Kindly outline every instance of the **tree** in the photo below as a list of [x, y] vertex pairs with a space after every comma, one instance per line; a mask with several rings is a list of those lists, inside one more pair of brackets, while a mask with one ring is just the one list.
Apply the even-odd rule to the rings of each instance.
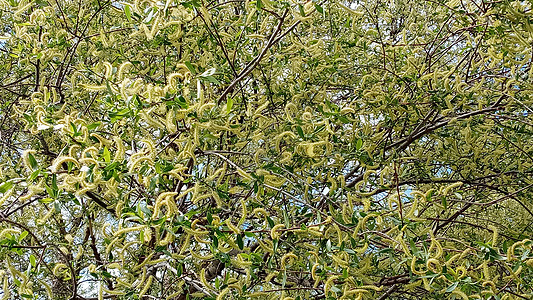
[[165, 1], [137, 0], [133, 3], [101, 0], [1, 0], [0, 132], [1, 136], [0, 211], [0, 272], [4, 299], [530, 299], [533, 295], [533, 230], [532, 55], [532, 3], [525, 1], [443, 0], [277, 1]]

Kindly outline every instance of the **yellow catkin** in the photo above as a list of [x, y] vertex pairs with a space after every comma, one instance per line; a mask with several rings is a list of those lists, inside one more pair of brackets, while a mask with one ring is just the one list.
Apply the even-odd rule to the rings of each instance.
[[268, 283], [269, 282], [274, 278], [278, 276], [279, 272], [275, 271], [271, 273], [270, 273], [266, 276], [264, 281], [266, 282], [264, 283]]
[[83, 247], [80, 245], [78, 245], [78, 250], [76, 256], [74, 257], [74, 261], [78, 261], [77, 260], [81, 259], [84, 253]]
[[468, 296], [463, 292], [457, 289], [456, 289], [450, 294], [454, 294], [459, 296], [464, 300], [469, 300]]
[[414, 255], [411, 261], [411, 265], [410, 263], [411, 270], [414, 274], [419, 275], [426, 275], [424, 274], [428, 271], [422, 271], [416, 270], [416, 258]]
[[136, 231], [143, 230], [141, 229], [145, 228], [145, 225], [141, 225], [141, 226], [132, 227], [120, 229], [113, 233], [113, 236], [118, 236], [124, 233], [126, 233]]
[[489, 268], [487, 262], [484, 262], [482, 265], [483, 273], [484, 277], [486, 280], [490, 280], [491, 276], [490, 278], [490, 273]]
[[237, 259], [232, 260], [233, 264], [240, 268], [242, 268], [248, 270], [248, 269], [252, 264], [252, 262], [250, 261], [246, 261], [242, 256], [242, 254], [238, 254], [236, 258]]
[[427, 260], [426, 265], [427, 269], [433, 272], [434, 273], [441, 273], [442, 271], [442, 267], [440, 261], [434, 258], [431, 258]]
[[0, 199], [0, 206], [2, 206], [5, 202], [8, 199], [13, 195], [14, 189], [12, 188], [10, 189], [4, 193], [4, 194]]
[[225, 289], [221, 291], [219, 295], [217, 296], [216, 300], [222, 300], [226, 299], [225, 297], [226, 293], [227, 295], [229, 291], [229, 288], [225, 288]]
[[319, 278], [317, 274], [316, 273], [317, 268], [321, 265], [319, 263], [315, 263], [312, 267], [311, 272], [312, 277], [315, 281], [319, 280]]
[[324, 294], [326, 294], [327, 295], [331, 288], [334, 282], [339, 276], [335, 275], [333, 275], [328, 278], [324, 284]]
[[449, 192], [451, 190], [455, 188], [459, 187], [463, 185], [463, 182], [455, 182], [455, 183], [448, 185], [443, 188], [441, 192], [441, 195], [446, 196]]
[[98, 300], [104, 300], [103, 290], [103, 286], [102, 282], [100, 282], [98, 292]]
[[48, 298], [49, 299], [53, 299], [53, 293], [51, 288], [49, 284], [42, 280], [39, 280], [39, 283], [45, 288]]
[[191, 256], [192, 256], [197, 259], [202, 260], [209, 260], [213, 258], [214, 257], [213, 254], [208, 254], [204, 256], [204, 255], [199, 254], [197, 250], [195, 250], [191, 249], [190, 252]]
[[141, 290], [139, 294], [139, 298], [142, 298], [146, 293], [150, 287], [152, 283], [154, 277], [152, 276], [154, 275], [150, 275], [147, 280], [145, 285], [142, 290]]
[[126, 293], [117, 289], [111, 290], [107, 289], [103, 287], [102, 286], [103, 291], [108, 294], [113, 295], [125, 295]]
[[271, 237], [273, 240], [278, 239], [281, 235], [281, 234], [277, 232], [279, 229], [285, 228], [285, 225], [283, 224], [277, 224], [272, 228], [270, 233]]
[[71, 157], [67, 156], [61, 156], [57, 158], [56, 158], [50, 168], [53, 173], [57, 173], [62, 166], [63, 163], [71, 162], [77, 166], [78, 168], [79, 166], [79, 164], [77, 160]]
[[457, 267], [455, 271], [457, 275], [458, 274], [460, 273], [460, 275], [456, 277], [458, 278], [456, 279], [460, 279], [466, 276], [467, 275], [467, 271], [465, 267], [464, 266], [460, 266], [458, 267]]
[[369, 245], [368, 242], [364, 242], [366, 243], [360, 248], [358, 248], [354, 249], [355, 252], [359, 254], [361, 254], [365, 253], [368, 248]]
[[446, 262], [446, 266], [451, 266], [451, 265], [455, 260], [461, 256], [461, 253], [457, 253], [459, 254], [456, 254], [451, 257]]
[[68, 270], [68, 268], [65, 264], [61, 263], [59, 263], [55, 265], [52, 272], [55, 275], [53, 276], [58, 276], [58, 277], [63, 273]]
[[298, 257], [294, 254], [292, 253], [288, 253], [284, 255], [283, 256], [281, 259], [281, 267], [283, 270], [286, 266], [288, 260], [292, 259], [296, 259]]
[[488, 228], [492, 230], [493, 232], [493, 234], [491, 244], [494, 248], [496, 246], [498, 237], [498, 231], [497, 227], [496, 227], [492, 225], [488, 225]]
[[36, 220], [37, 225], [41, 225], [45, 224], [50, 217], [55, 213], [55, 209], [53, 208], [51, 208], [43, 218], [39, 219]]
[[211, 285], [210, 285], [206, 279], [205, 274], [205, 270], [203, 267], [200, 271], [200, 282], [206, 287], [210, 289], [213, 289]]
[[432, 231], [430, 231], [431, 241], [430, 247], [429, 249], [430, 253], [433, 249], [435, 249], [436, 247], [437, 251], [435, 255], [434, 258], [438, 258], [443, 254], [443, 250], [442, 247], [439, 242], [434, 236]]
[[429, 282], [428, 278], [424, 277], [423, 276], [422, 281], [424, 285], [424, 289], [426, 289], [426, 291], [430, 291], [431, 290], [431, 286]]
[[497, 293], [498, 288], [497, 290], [495, 283], [493, 281], [487, 280], [482, 283], [482, 287], [490, 286], [491, 290], [493, 293]]
[[236, 234], [240, 234], [241, 232], [241, 231], [237, 226], [233, 225], [230, 219], [227, 219], [225, 222], [225, 223], [228, 227], [231, 230]]
[[403, 232], [400, 232], [396, 237], [395, 239], [400, 245], [405, 254], [410, 253], [410, 252], [409, 248], [405, 242], [403, 236], [404, 236]]

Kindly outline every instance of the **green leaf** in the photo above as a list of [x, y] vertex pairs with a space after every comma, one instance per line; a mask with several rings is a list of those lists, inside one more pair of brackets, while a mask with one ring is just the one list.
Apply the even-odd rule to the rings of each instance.
[[243, 250], [244, 246], [244, 244], [242, 234], [238, 234], [237, 237], [236, 241], [238, 246], [240, 250]]
[[38, 168], [38, 164], [35, 158], [32, 153], [29, 153], [28, 156], [29, 161], [30, 165], [34, 171], [35, 170]]
[[220, 82], [214, 77], [210, 75], [209, 76], [205, 76], [199, 77], [205, 81], [219, 85], [220, 85]]
[[188, 105], [186, 99], [181, 95], [179, 95], [176, 100], [177, 104], [183, 109], [187, 109], [188, 107]]
[[107, 147], [105, 146], [104, 145], [103, 153], [103, 157], [105, 162], [109, 163], [110, 161], [110, 153]]
[[36, 267], [36, 258], [32, 253], [29, 258], [30, 260], [30, 264], [33, 266], [31, 267]]
[[23, 240], [28, 234], [28, 231], [23, 231], [20, 235], [18, 239], [19, 242]]
[[270, 228], [273, 228], [275, 225], [274, 221], [268, 216], [266, 218]]
[[104, 170], [109, 171], [114, 169], [118, 167], [119, 165], [119, 163], [118, 162], [114, 162], [109, 164], [104, 168]]
[[356, 142], [356, 150], [360, 150], [362, 147], [363, 143], [362, 139], [358, 139]]
[[194, 76], [195, 74], [196, 76], [197, 72], [194, 66], [188, 61], [187, 61], [184, 63], [189, 70]]
[[207, 220], [209, 225], [211, 225], [211, 224], [213, 220], [212, 215], [208, 210], [206, 217]]
[[110, 95], [114, 95], [113, 91], [112, 90], [110, 85], [109, 80], [106, 80], [106, 88], [108, 92]]
[[126, 4], [125, 6], [124, 4], [124, 11], [127, 18], [130, 23], [132, 21], [131, 16], [131, 10], [130, 6]]
[[234, 102], [232, 98], [231, 97], [227, 97], [227, 102], [226, 113], [227, 111], [228, 115], [231, 110], [233, 106]]
[[112, 276], [109, 272], [105, 271], [101, 271], [103, 272], [101, 273], [104, 277], [108, 278], [112, 278]]
[[305, 136], [302, 128], [300, 127], [302, 126], [297, 126], [296, 129], [299, 136], [303, 139], [305, 138]]
[[338, 115], [337, 117], [339, 121], [340, 120], [342, 123], [347, 124], [352, 122], [346, 117], [342, 115]]
[[306, 16], [305, 11], [303, 5], [299, 4], [298, 5], [299, 11], [302, 17], [305, 17]]
[[324, 8], [321, 6], [315, 3], [315, 7], [316, 11], [317, 11], [322, 14], [324, 14]]
[[87, 127], [88, 130], [90, 131], [95, 129], [102, 124], [100, 123], [102, 122], [96, 122], [89, 124]]
[[289, 228], [290, 226], [289, 217], [286, 210], [282, 210], [282, 213], [283, 215], [285, 228]]
[[36, 170], [28, 177], [28, 181], [33, 182], [41, 173], [41, 171], [40, 170]]
[[456, 289], [459, 283], [460, 282], [454, 282], [454, 283], [447, 287], [445, 291], [446, 293], [450, 293]]
[[38, 200], [40, 203], [46, 204], [50, 203], [54, 201], [54, 199], [50, 198], [46, 198]]
[[0, 193], [4, 193], [11, 189], [13, 185], [13, 183], [8, 181], [3, 183], [0, 186]]
[[57, 183], [57, 178], [56, 174], [53, 174], [52, 179], [52, 188], [55, 193], [56, 197], [57, 195], [57, 193], [59, 189]]
[[152, 215], [152, 211], [145, 206], [144, 204], [140, 204], [139, 206], [141, 211], [149, 217], [153, 216]]

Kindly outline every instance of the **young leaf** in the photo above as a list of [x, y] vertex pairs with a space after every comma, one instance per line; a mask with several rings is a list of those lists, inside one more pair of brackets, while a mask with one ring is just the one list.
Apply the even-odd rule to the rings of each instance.
[[13, 185], [13, 183], [8, 181], [9, 182], [5, 182], [0, 185], [0, 193], [4, 193], [11, 189]]
[[236, 238], [237, 244], [240, 250], [243, 250], [244, 246], [243, 238], [241, 234], [237, 234], [237, 240]]
[[233, 102], [234, 103], [232, 98], [231, 97], [227, 97], [227, 104], [226, 111], [228, 115], [231, 110], [233, 106]]
[[130, 22], [132, 21], [131, 16], [131, 10], [130, 6], [126, 4], [127, 5], [124, 5], [125, 16], [126, 15], [128, 21]]

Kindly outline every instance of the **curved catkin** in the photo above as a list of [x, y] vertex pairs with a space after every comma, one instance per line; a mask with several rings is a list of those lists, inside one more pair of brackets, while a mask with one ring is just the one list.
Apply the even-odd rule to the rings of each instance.
[[420, 271], [416, 269], [416, 263], [417, 259], [414, 255], [411, 260], [410, 269], [411, 267], [411, 272], [412, 272], [417, 275], [424, 275], [428, 272], [426, 271]]
[[224, 288], [226, 289], [223, 289], [217, 297], [216, 300], [221, 300], [225, 299], [225, 295], [229, 293], [229, 288]]
[[454, 189], [463, 185], [463, 182], [459, 182], [461, 181], [445, 186], [442, 190], [441, 188], [441, 195], [446, 196], [449, 192], [450, 190]]
[[272, 279], [273, 279], [279, 275], [279, 272], [275, 271], [273, 272], [271, 272], [265, 277], [264, 282], [268, 283], [272, 281]]
[[336, 275], [331, 275], [333, 276], [328, 277], [324, 284], [324, 288], [323, 289], [325, 294], [328, 294], [334, 281], [338, 278], [340, 277]]
[[434, 273], [438, 274], [442, 272], [442, 267], [440, 261], [434, 258], [431, 258], [427, 260], [426, 265], [427, 269], [433, 272]]
[[55, 265], [52, 271], [55, 276], [61, 277], [66, 273], [70, 270], [69, 269], [66, 264], [61, 263], [59, 263]]
[[441, 299], [532, 298], [527, 284], [533, 265], [527, 207], [531, 194], [531, 115], [533, 82], [531, 43], [533, 39], [532, 2], [517, 1], [476, 4], [472, 1], [394, 0], [384, 3], [367, 0], [338, 3], [334, 1], [221, 1], [217, 2], [138, 0], [100, 5], [99, 1], [81, 0], [79, 5], [46, 1], [0, 0], [5, 32], [0, 32], [3, 64], [0, 104], [0, 262], [0, 278], [5, 290], [0, 298], [64, 298], [62, 286], [83, 287], [85, 277], [74, 276], [71, 270], [77, 269], [94, 281], [94, 299], [129, 297], [172, 299], [181, 297], [219, 299], [371, 299], [412, 297]]
[[286, 253], [281, 259], [281, 267], [282, 269], [286, 267], [286, 265], [290, 259], [295, 259], [298, 257], [295, 254], [291, 253]]
[[285, 225], [283, 224], [277, 224], [271, 229], [270, 234], [270, 235], [273, 240], [278, 239], [281, 235], [278, 231], [283, 228], [285, 228]]
[[233, 225], [233, 224], [230, 219], [227, 219], [225, 222], [225, 223], [228, 227], [231, 230], [236, 234], [240, 234], [241, 232], [241, 231], [237, 226]]
[[56, 158], [50, 168], [53, 173], [57, 173], [62, 166], [63, 163], [68, 163], [68, 162], [72, 163], [78, 167], [79, 167], [79, 164], [77, 160], [72, 157], [66, 156], [63, 156]]

